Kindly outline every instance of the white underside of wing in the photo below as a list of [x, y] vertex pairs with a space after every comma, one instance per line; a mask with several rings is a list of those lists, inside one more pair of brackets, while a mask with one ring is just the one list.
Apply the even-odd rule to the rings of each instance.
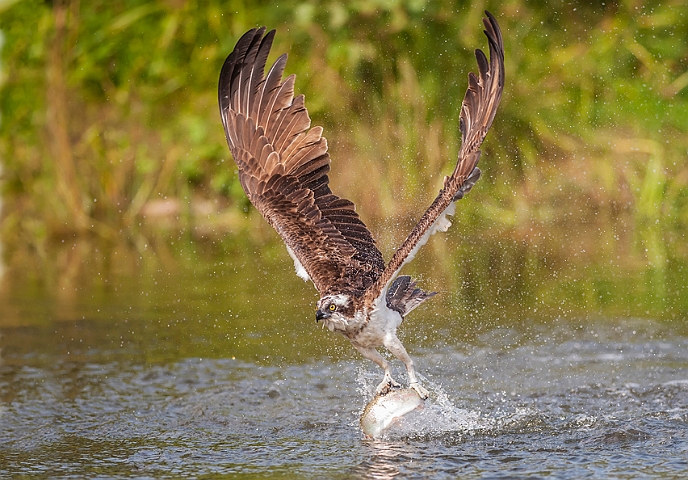
[[437, 232], [446, 232], [452, 224], [451, 220], [446, 216], [450, 215], [454, 216], [456, 209], [456, 202], [452, 201], [449, 205], [438, 217], [423, 235], [417, 244], [409, 253], [401, 265], [387, 283], [387, 284], [376, 301], [379, 309], [384, 304], [386, 308], [386, 298], [388, 287], [396, 278], [402, 267], [413, 260], [421, 247], [425, 245], [431, 236]]
[[287, 250], [289, 254], [293, 260], [297, 276], [306, 281], [311, 280], [307, 272], [296, 256], [292, 249], [287, 245]]
[[430, 237], [437, 232], [446, 232], [452, 224], [451, 220], [446, 216], [455, 214], [456, 206], [456, 202], [452, 202], [439, 216], [428, 229], [408, 255], [402, 264], [402, 267], [414, 259], [420, 248], [425, 245]]

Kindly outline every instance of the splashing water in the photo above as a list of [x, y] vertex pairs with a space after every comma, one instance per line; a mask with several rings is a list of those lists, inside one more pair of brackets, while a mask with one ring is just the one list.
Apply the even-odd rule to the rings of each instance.
[[[379, 438], [387, 440], [395, 440], [412, 437], [417, 438], [430, 438], [451, 435], [457, 436], [468, 435], [475, 431], [484, 431], [494, 426], [495, 421], [477, 412], [473, 412], [456, 407], [449, 398], [441, 384], [432, 381], [423, 375], [417, 374], [421, 382], [430, 392], [430, 396], [421, 407], [397, 419]], [[357, 392], [365, 398], [373, 397], [379, 376], [364, 366], [357, 368]]]

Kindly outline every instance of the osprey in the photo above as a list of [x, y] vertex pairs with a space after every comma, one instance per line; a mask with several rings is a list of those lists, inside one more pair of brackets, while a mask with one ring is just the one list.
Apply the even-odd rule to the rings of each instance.
[[391, 376], [389, 363], [376, 349], [383, 346], [405, 364], [411, 387], [424, 399], [429, 393], [418, 382], [413, 362], [395, 333], [406, 315], [436, 293], [422, 291], [409, 276], [399, 276], [400, 269], [411, 260], [432, 234], [446, 231], [451, 224], [447, 216], [454, 214], [456, 202], [467, 194], [481, 175], [477, 165], [480, 155], [480, 146], [492, 123], [501, 98], [504, 82], [504, 58], [502, 37], [496, 19], [487, 11], [483, 21], [489, 45], [489, 62], [481, 49], [475, 51], [480, 75], [468, 74], [468, 86], [460, 111], [460, 128], [462, 140], [457, 164], [452, 174], [444, 179], [443, 187], [417, 224], [386, 265], [371, 233], [359, 217], [352, 202], [334, 194], [329, 187], [330, 158], [326, 141], [319, 126], [310, 128], [310, 120], [302, 95], [294, 96], [295, 75], [282, 78], [288, 55], [282, 54], [265, 73], [265, 68], [275, 31], [265, 32], [265, 27], [250, 30], [242, 36], [222, 67], [219, 82], [219, 107], [228, 144], [238, 169], [239, 180], [250, 201], [282, 238], [301, 278], [312, 281], [321, 297], [317, 304], [316, 319], [331, 330], [344, 334], [361, 354], [384, 369], [384, 378], [375, 390], [380, 396], [400, 386]]

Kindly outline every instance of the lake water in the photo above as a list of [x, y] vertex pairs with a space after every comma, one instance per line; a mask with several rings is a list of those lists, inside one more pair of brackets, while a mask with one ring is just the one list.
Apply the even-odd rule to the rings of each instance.
[[[152, 260], [133, 259], [122, 252], [85, 252], [79, 259], [80, 271], [50, 280], [10, 267], [0, 302], [0, 476], [103, 477], [216, 477], [220, 476], [325, 478], [590, 477], [598, 478], [677, 477], [688, 476], [688, 326], [677, 308], [668, 319], [648, 316], [644, 310], [635, 315], [584, 314], [567, 308], [536, 311], [528, 299], [538, 295], [504, 296], [498, 309], [470, 307], [451, 292], [412, 313], [403, 326], [403, 339], [432, 395], [425, 406], [377, 441], [364, 439], [357, 421], [382, 374], [376, 366], [358, 356], [344, 339], [322, 329], [314, 322], [315, 291], [294, 276], [290, 259], [276, 249], [229, 251], [222, 255], [178, 252]], [[402, 364], [393, 363], [398, 378], [404, 381]]]

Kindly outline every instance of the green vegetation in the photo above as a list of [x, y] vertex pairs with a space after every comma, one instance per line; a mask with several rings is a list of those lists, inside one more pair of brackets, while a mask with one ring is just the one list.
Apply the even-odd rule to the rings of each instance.
[[[287, 73], [297, 73], [296, 90], [305, 94], [313, 123], [324, 126], [333, 160], [332, 188], [355, 201], [365, 221], [375, 228], [386, 255], [437, 191], [458, 150], [458, 112], [469, 70], [476, 71], [473, 48], [487, 48], [480, 21], [486, 8], [496, 15], [505, 36], [507, 82], [501, 108], [485, 144], [482, 165], [485, 174], [478, 188], [460, 208], [457, 240], [491, 238], [500, 248], [478, 252], [449, 277], [476, 270], [491, 279], [495, 261], [509, 266], [499, 271], [510, 273], [550, 272], [529, 295], [546, 304], [561, 293], [605, 306], [616, 283], [615, 275], [648, 277], [642, 303], [662, 311], [681, 291], [668, 278], [681, 278], [688, 258], [688, 36], [688, 7], [683, 0], [598, 2], [382, 1], [152, 1], [92, 2], [20, 0], [0, 2], [0, 30], [3, 40], [0, 103], [0, 153], [3, 171], [2, 236], [9, 264], [28, 249], [47, 259], [51, 246], [75, 237], [129, 242], [141, 251], [165, 236], [229, 241], [249, 233], [256, 242], [274, 238], [260, 218], [250, 212], [225, 141], [216, 104], [216, 84], [222, 62], [244, 30], [261, 24], [278, 30], [272, 57], [288, 51]], [[461, 250], [435, 245], [435, 251], [456, 260]], [[497, 292], [483, 290], [484, 304]], [[510, 258], [524, 244], [530, 250]]]

